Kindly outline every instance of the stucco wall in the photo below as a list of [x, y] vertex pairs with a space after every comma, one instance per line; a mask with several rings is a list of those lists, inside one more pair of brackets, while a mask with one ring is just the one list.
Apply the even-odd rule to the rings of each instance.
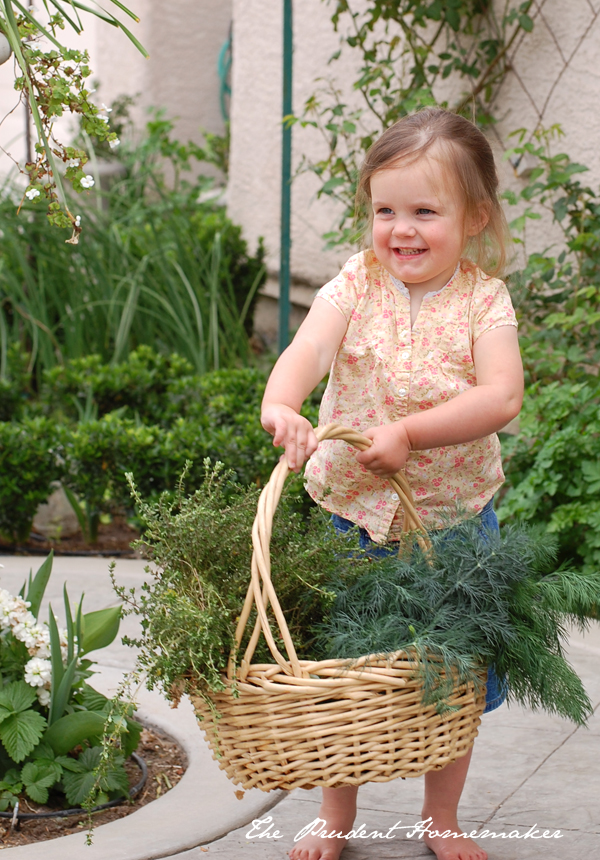
[[[600, 169], [599, 126], [600, 65], [597, 60], [600, 49], [600, 0], [536, 0], [531, 10], [535, 25], [533, 33], [520, 35], [510, 53], [512, 68], [497, 95], [493, 109], [500, 122], [491, 134], [504, 186], [519, 190], [525, 181], [517, 177], [508, 161], [502, 160], [503, 150], [513, 144], [508, 135], [523, 125], [531, 131], [539, 124], [546, 128], [560, 123], [565, 136], [553, 144], [554, 151], [564, 151], [591, 167], [585, 182], [599, 183]], [[281, 128], [282, 4], [269, 0], [234, 0], [234, 46], [231, 171], [228, 191], [231, 216], [242, 225], [249, 241], [254, 244], [260, 234], [266, 239], [270, 270], [278, 271]], [[329, 20], [333, 5], [317, 0], [294, 2], [294, 110], [299, 113], [306, 98], [318, 87], [317, 77], [334, 76], [337, 85], [352, 99], [348, 84], [357, 76], [349, 53], [328, 67], [327, 60], [340, 44]], [[295, 179], [292, 189], [292, 274], [297, 279], [317, 286], [332, 277], [348, 254], [344, 250], [325, 252], [321, 236], [335, 224], [336, 212], [327, 198], [316, 199], [317, 181], [308, 174]], [[324, 150], [315, 130], [293, 127], [293, 160], [297, 169], [304, 155], [316, 159]], [[528, 231], [528, 250], [541, 250], [560, 237], [547, 223], [531, 222]]]

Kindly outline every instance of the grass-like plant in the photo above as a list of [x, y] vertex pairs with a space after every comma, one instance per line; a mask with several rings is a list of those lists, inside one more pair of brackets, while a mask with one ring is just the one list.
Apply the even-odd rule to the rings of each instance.
[[100, 191], [83, 215], [87, 233], [76, 249], [66, 245], [59, 231], [50, 228], [42, 214], [27, 203], [18, 222], [12, 215], [14, 203], [7, 188], [0, 200], [3, 231], [0, 241], [0, 265], [4, 274], [0, 295], [0, 377], [8, 378], [9, 364], [1, 359], [16, 342], [30, 355], [29, 367], [40, 384], [43, 370], [94, 353], [110, 363], [122, 362], [136, 346], [147, 344], [162, 354], [178, 353], [189, 361], [196, 373], [251, 361], [252, 310], [265, 275], [262, 246], [250, 253], [238, 227], [227, 218], [224, 208], [213, 202], [198, 203], [198, 197], [207, 187], [207, 179], [169, 184], [164, 174], [167, 160], [176, 175], [190, 171], [198, 149], [171, 139], [172, 123], [158, 117], [148, 124], [146, 137], [135, 147], [122, 143], [124, 177], [114, 182], [106, 193]]

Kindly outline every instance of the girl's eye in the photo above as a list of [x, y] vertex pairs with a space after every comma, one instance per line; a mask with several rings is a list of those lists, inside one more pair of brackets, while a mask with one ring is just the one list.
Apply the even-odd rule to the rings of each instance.
[[389, 215], [393, 214], [393, 210], [391, 208], [387, 207], [381, 207], [377, 210], [377, 214], [385, 215]]
[[430, 209], [425, 208], [421, 208], [417, 210], [417, 214], [420, 215], [427, 215], [434, 214], [434, 211]]

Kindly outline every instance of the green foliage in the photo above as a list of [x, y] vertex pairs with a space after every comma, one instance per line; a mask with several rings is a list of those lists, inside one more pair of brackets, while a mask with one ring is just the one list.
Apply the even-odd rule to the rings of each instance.
[[[204, 483], [190, 497], [183, 494], [183, 475], [176, 496], [163, 496], [155, 503], [144, 502], [136, 492], [139, 512], [146, 525], [143, 539], [137, 544], [153, 564], [152, 580], [144, 585], [139, 593], [114, 585], [129, 611], [141, 618], [142, 637], [129, 641], [140, 649], [140, 663], [151, 686], [158, 685], [170, 696], [177, 697], [184, 687], [200, 691], [222, 688], [221, 672], [225, 669], [249, 581], [252, 555], [251, 533], [259, 491], [255, 488], [241, 488], [220, 465], [211, 470], [207, 461]], [[322, 618], [333, 596], [323, 585], [335, 571], [341, 576], [357, 574], [347, 557], [347, 541], [334, 535], [326, 515], [315, 509], [308, 521], [296, 510], [294, 498], [283, 500], [275, 518], [271, 548], [273, 581], [297, 650], [301, 655], [310, 649], [312, 625]], [[270, 653], [263, 642], [255, 660], [268, 659]], [[277, 626], [269, 610], [273, 630], [280, 649], [285, 648], [276, 633]], [[253, 628], [254, 618], [250, 619], [248, 630]]]
[[511, 223], [527, 253], [527, 221], [545, 214], [561, 232], [562, 241], [559, 247], [549, 247], [528, 255], [525, 267], [511, 276], [510, 282], [518, 313], [527, 386], [518, 437], [504, 439], [503, 449], [507, 481], [499, 513], [501, 519], [516, 516], [541, 525], [558, 539], [562, 559], [572, 559], [586, 571], [597, 571], [600, 560], [600, 485], [597, 465], [600, 459], [600, 385], [598, 375], [600, 355], [600, 193], [579, 179], [586, 166], [572, 162], [566, 153], [551, 154], [551, 143], [562, 134], [558, 126], [537, 133], [529, 141], [524, 130], [517, 131], [518, 145], [506, 155], [513, 160], [526, 157], [536, 163], [519, 195], [507, 194], [509, 202], [521, 207], [521, 214]]
[[571, 559], [590, 573], [600, 568], [600, 474], [598, 466], [600, 459], [600, 379], [596, 376], [580, 374], [581, 381], [556, 381], [543, 385], [537, 382], [528, 389], [520, 419], [520, 431], [518, 436], [506, 438], [503, 442], [504, 459], [507, 482], [498, 515], [501, 521], [516, 517], [534, 523], [539, 523], [558, 538], [561, 557]]
[[0, 531], [17, 542], [27, 538], [38, 505], [46, 501], [51, 491], [52, 482], [61, 478], [63, 469], [59, 459], [60, 449], [55, 428], [52, 422], [42, 418], [31, 418], [19, 423], [0, 422], [0, 471], [2, 478], [0, 485]]
[[[70, 760], [68, 764], [64, 765], [62, 780], [68, 805], [77, 807], [82, 805], [95, 787], [97, 770], [100, 762], [101, 748], [97, 746], [84, 750], [78, 758]], [[123, 767], [124, 757], [116, 754], [113, 759], [111, 766], [103, 777], [101, 782], [100, 789], [102, 793], [98, 798], [98, 803], [102, 803], [128, 794], [129, 784], [127, 775]]]
[[386, 128], [402, 117], [422, 107], [437, 103], [437, 94], [448, 79], [455, 80], [456, 99], [452, 104], [442, 100], [441, 105], [477, 119], [484, 126], [492, 123], [491, 102], [509, 66], [508, 55], [517, 37], [533, 29], [533, 20], [529, 14], [531, 0], [520, 2], [512, 0], [500, 6], [484, 0], [454, 0], [448, 3], [417, 0], [374, 0], [366, 5], [345, 0], [336, 0], [332, 21], [343, 46], [329, 60], [334, 63], [349, 48], [360, 64], [358, 76], [351, 84], [361, 97], [361, 106], [350, 109], [343, 94], [328, 80], [305, 103], [303, 114], [291, 120], [317, 129], [324, 139], [326, 156], [318, 162], [307, 161], [302, 167], [315, 173], [320, 183], [319, 194], [329, 196], [341, 203], [343, 208], [338, 228], [325, 236], [331, 245], [355, 243], [364, 225], [353, 226], [354, 199], [359, 166], [367, 149]]
[[14, 762], [21, 762], [35, 747], [41, 738], [47, 722], [42, 715], [31, 709], [31, 705], [36, 698], [36, 691], [23, 681], [14, 681], [4, 686], [0, 692], [0, 739], [8, 754]]
[[[74, 612], [65, 589], [64, 594], [67, 629], [61, 632], [51, 608], [47, 627], [39, 620], [39, 609], [51, 573], [52, 559], [51, 554], [35, 575], [30, 575], [21, 592], [31, 599], [31, 605], [1, 590], [2, 612], [0, 616], [0, 810], [14, 806], [23, 792], [34, 802], [64, 805], [65, 797], [68, 806], [75, 797], [80, 804], [85, 800], [84, 789], [96, 788], [96, 777], [102, 793], [110, 798], [128, 794], [128, 780], [122, 762], [138, 745], [142, 726], [132, 719], [132, 705], [119, 700], [111, 701], [88, 686], [92, 663], [83, 654], [109, 645], [117, 635], [120, 616], [119, 607], [83, 614], [81, 600]], [[110, 754], [105, 756], [103, 741], [106, 733], [110, 736]], [[94, 770], [102, 756], [103, 772], [100, 777]], [[117, 709], [120, 718], [113, 719]]]
[[[18, 540], [26, 540], [37, 505], [49, 497], [51, 481], [60, 479], [88, 539], [96, 541], [101, 514], [131, 512], [132, 504], [124, 472], [132, 471], [143, 495], [155, 497], [165, 490], [174, 490], [177, 476], [189, 459], [188, 484], [193, 490], [201, 484], [204, 476], [203, 461], [206, 457], [224, 462], [242, 484], [264, 485], [279, 457], [260, 423], [260, 405], [268, 372], [254, 368], [220, 370], [202, 375], [194, 374], [187, 360], [174, 354], [166, 358], [144, 346], [132, 353], [127, 360], [117, 365], [102, 363], [97, 355], [71, 361], [45, 373], [41, 395], [30, 411], [48, 415], [0, 425], [0, 463], [4, 469], [4, 482], [0, 491], [0, 529], [19, 529]], [[304, 404], [302, 412], [315, 426], [318, 419], [318, 404], [323, 385]]]
[[72, 429], [65, 428], [63, 435], [65, 464], [63, 485], [74, 493], [83, 505], [87, 535], [90, 541], [96, 542], [101, 512], [115, 510], [129, 502], [129, 494], [124, 472], [134, 470], [145, 490], [150, 491], [157, 485], [162, 487], [168, 475], [165, 469], [163, 435], [160, 428], [136, 423], [133, 419], [124, 419], [112, 412], [100, 419], [80, 422]]
[[535, 159], [537, 165], [531, 172], [527, 183], [518, 195], [511, 192], [505, 195], [511, 205], [519, 204], [523, 212], [510, 224], [526, 250], [526, 222], [545, 213], [560, 230], [563, 240], [559, 248], [549, 247], [528, 255], [525, 267], [511, 276], [510, 283], [519, 312], [523, 358], [528, 382], [547, 382], [566, 378], [581, 383], [588, 374], [596, 375], [600, 359], [600, 195], [597, 190], [582, 183], [577, 177], [589, 169], [583, 165], [572, 162], [566, 153], [550, 154], [550, 143], [563, 133], [557, 125], [546, 131], [541, 131], [529, 142], [524, 129], [517, 132], [520, 143], [506, 154], [514, 160], [524, 157]]
[[507, 526], [501, 536], [490, 532], [482, 536], [479, 524], [471, 519], [447, 531], [430, 533], [433, 549], [427, 553], [417, 543], [398, 557], [375, 560], [360, 579], [349, 586], [332, 583], [337, 598], [326, 622], [321, 627], [319, 645], [327, 657], [345, 658], [403, 650], [421, 662], [425, 702], [434, 703], [443, 711], [454, 680], [477, 682], [476, 670], [482, 662], [494, 665], [500, 677], [507, 676], [509, 700], [558, 714], [581, 725], [593, 710], [579, 678], [563, 657], [563, 639], [567, 622], [573, 622], [584, 629], [600, 598], [600, 573], [586, 574], [555, 568], [555, 548], [548, 538], [520, 527]]
[[181, 177], [198, 157], [198, 148], [171, 139], [172, 124], [158, 116], [147, 126], [147, 134], [135, 148], [124, 143], [121, 161], [124, 176], [114, 181], [106, 192], [96, 191], [94, 203], [82, 210], [86, 226], [85, 239], [75, 249], [65, 244], [59, 231], [50, 229], [40, 212], [25, 203], [18, 223], [12, 215], [13, 204], [8, 188], [0, 199], [3, 233], [0, 239], [0, 267], [3, 275], [0, 296], [0, 354], [17, 343], [30, 358], [34, 389], [40, 385], [43, 371], [96, 352], [104, 363], [120, 364], [132, 350], [145, 343], [164, 356], [177, 352], [199, 372], [253, 361], [249, 337], [257, 291], [266, 276], [262, 243], [251, 255], [238, 227], [229, 220], [223, 206], [210, 199], [200, 202], [210, 183], [202, 177], [186, 182]]
[[72, 421], [101, 417], [116, 410], [130, 418], [138, 417], [145, 423], [155, 424], [164, 423], [170, 405], [172, 388], [183, 381], [185, 398], [193, 396], [190, 377], [194, 370], [189, 361], [177, 354], [166, 356], [161, 354], [148, 345], [141, 345], [130, 353], [124, 361], [116, 364], [103, 362], [99, 354], [91, 354], [68, 361], [44, 372], [41, 398], [44, 409], [54, 416]]

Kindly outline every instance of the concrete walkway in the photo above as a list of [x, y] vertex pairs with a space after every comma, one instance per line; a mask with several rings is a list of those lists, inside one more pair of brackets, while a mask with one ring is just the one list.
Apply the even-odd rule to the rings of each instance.
[[[584, 682], [596, 710], [585, 730], [548, 715], [505, 706], [484, 717], [461, 805], [461, 822], [466, 831], [486, 829], [499, 835], [478, 840], [493, 860], [572, 860], [600, 858], [600, 626], [595, 623], [587, 634], [571, 634], [568, 657]], [[142, 716], [180, 739], [189, 754], [191, 766], [177, 787], [158, 801], [120, 821], [96, 829], [93, 848], [82, 850], [83, 838], [77, 835], [29, 847], [10, 849], [16, 859], [74, 860], [81, 857], [132, 860], [169, 857], [181, 860], [240, 860], [280, 860], [293, 845], [295, 835], [318, 816], [319, 790], [264, 794], [258, 791], [246, 792], [241, 800], [208, 753], [188, 705], [172, 712], [156, 694], [144, 692], [140, 703]], [[406, 838], [407, 830], [421, 819], [422, 779], [367, 785], [360, 789], [356, 828], [363, 823], [366, 833], [394, 831], [388, 839], [358, 838], [351, 841], [342, 860], [395, 860], [433, 856], [418, 837]], [[105, 559], [56, 558], [49, 596], [58, 614], [62, 603], [62, 585], [66, 578], [72, 599], [86, 591], [84, 608], [88, 611], [114, 603]], [[116, 685], [122, 671], [133, 666], [133, 653], [117, 642], [100, 654], [104, 668], [98, 686], [106, 690]], [[40, 559], [1, 557], [0, 586], [18, 591], [30, 567], [37, 568]], [[117, 560], [116, 577], [125, 587], [139, 586], [145, 578], [142, 561]], [[135, 636], [135, 621], [128, 617], [121, 631]], [[264, 822], [253, 827], [253, 819]], [[281, 838], [270, 837], [277, 830]]]

